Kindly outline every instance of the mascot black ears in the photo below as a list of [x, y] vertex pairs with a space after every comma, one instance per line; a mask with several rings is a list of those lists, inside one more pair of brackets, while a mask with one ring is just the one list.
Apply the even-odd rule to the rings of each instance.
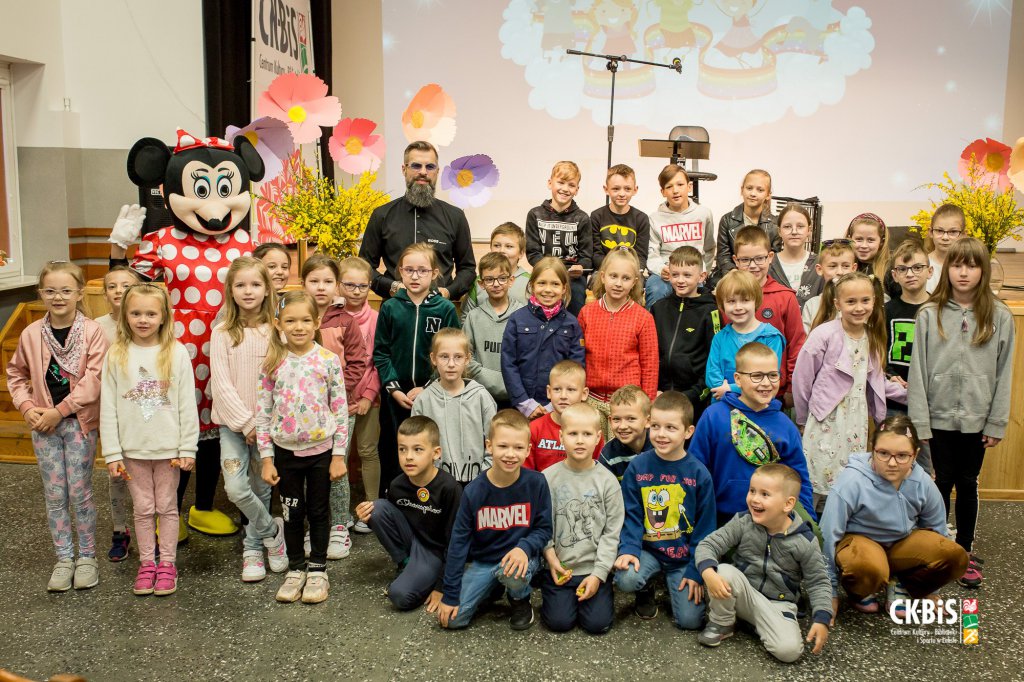
[[231, 142], [215, 137], [198, 138], [178, 128], [178, 140], [173, 152], [159, 139], [143, 138], [136, 142], [128, 154], [127, 171], [132, 182], [141, 187], [163, 186], [164, 202], [174, 216], [175, 225], [180, 229], [208, 235], [220, 235], [246, 226], [251, 203], [249, 192], [250, 183], [262, 179], [265, 165], [252, 143], [245, 136], [238, 136]]

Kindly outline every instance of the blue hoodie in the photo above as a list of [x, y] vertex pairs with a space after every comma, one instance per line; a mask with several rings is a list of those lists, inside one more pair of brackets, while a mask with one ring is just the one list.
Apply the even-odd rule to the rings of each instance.
[[711, 389], [721, 385], [724, 380], [729, 380], [732, 392], [740, 393], [738, 385], [733, 381], [736, 368], [735, 357], [740, 348], [750, 342], [760, 342], [774, 351], [779, 359], [781, 369], [786, 343], [786, 339], [780, 331], [768, 323], [761, 322], [754, 331], [744, 334], [737, 333], [732, 324], [728, 324], [712, 338], [710, 351], [707, 359], [705, 379], [706, 386]]
[[702, 462], [710, 472], [716, 490], [716, 506], [718, 513], [731, 515], [747, 511], [746, 497], [751, 476], [757, 467], [744, 459], [737, 453], [731, 436], [731, 410], [738, 410], [765, 431], [780, 455], [779, 463], [789, 466], [799, 474], [802, 482], [799, 500], [805, 511], [813, 517], [814, 506], [801, 436], [795, 425], [781, 410], [781, 403], [774, 399], [764, 410], [756, 411], [744, 404], [735, 393], [727, 393], [723, 399], [709, 406], [700, 419], [688, 447], [688, 452]]
[[874, 471], [871, 465], [872, 453], [857, 453], [851, 455], [848, 463], [829, 493], [820, 526], [823, 539], [823, 551], [831, 576], [834, 590], [838, 585], [835, 561], [836, 546], [846, 534], [862, 535], [880, 544], [889, 545], [905, 538], [915, 529], [930, 529], [947, 538], [946, 511], [939, 491], [932, 479], [919, 464], [915, 464], [909, 476], [898, 489]]

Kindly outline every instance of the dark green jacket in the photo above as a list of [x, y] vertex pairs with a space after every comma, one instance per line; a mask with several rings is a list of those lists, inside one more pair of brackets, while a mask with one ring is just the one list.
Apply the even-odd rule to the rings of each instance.
[[424, 386], [433, 374], [429, 356], [433, 336], [442, 328], [461, 328], [454, 304], [437, 293], [431, 292], [421, 304], [417, 305], [410, 300], [405, 289], [400, 289], [395, 296], [383, 302], [378, 317], [373, 356], [374, 364], [378, 370], [383, 390], [389, 393], [398, 390], [407, 391], [416, 386]]

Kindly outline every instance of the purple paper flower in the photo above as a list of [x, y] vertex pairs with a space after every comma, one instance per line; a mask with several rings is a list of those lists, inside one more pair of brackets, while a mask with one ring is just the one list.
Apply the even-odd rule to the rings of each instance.
[[245, 135], [253, 145], [263, 161], [265, 168], [265, 173], [261, 182], [266, 182], [273, 179], [279, 175], [283, 168], [283, 163], [290, 155], [294, 148], [292, 135], [286, 123], [271, 117], [262, 117], [252, 122], [243, 128], [228, 125], [225, 138], [230, 141], [239, 135]]
[[461, 208], [482, 206], [490, 200], [493, 188], [497, 185], [500, 173], [489, 156], [482, 154], [476, 154], [458, 158], [444, 168], [441, 179], [441, 188], [449, 191], [449, 198], [452, 203]]

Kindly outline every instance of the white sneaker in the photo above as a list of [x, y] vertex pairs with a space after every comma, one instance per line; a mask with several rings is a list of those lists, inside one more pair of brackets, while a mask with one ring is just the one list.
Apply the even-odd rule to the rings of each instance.
[[327, 553], [327, 560], [336, 560], [344, 558], [349, 555], [351, 547], [351, 541], [348, 530], [344, 525], [338, 525], [331, 528]]
[[286, 571], [288, 567], [288, 560], [286, 552], [286, 546], [284, 538], [284, 523], [282, 518], [277, 517], [274, 519], [278, 529], [277, 535], [273, 538], [265, 539], [262, 541], [267, 550], [267, 555], [269, 567], [272, 572], [277, 573]]
[[372, 533], [372, 529], [368, 525], [362, 521], [357, 521], [352, 528], [354, 532], [362, 534], [367, 534]]
[[279, 589], [275, 597], [278, 602], [287, 603], [291, 603], [297, 601], [301, 598], [306, 581], [307, 575], [305, 571], [289, 571], [284, 582]]
[[241, 578], [243, 582], [258, 582], [262, 580], [266, 577], [263, 554], [262, 550], [247, 550], [243, 552], [243, 565]]
[[309, 559], [311, 552], [311, 544], [310, 535], [308, 531], [307, 531], [304, 538], [304, 554], [305, 558]]

